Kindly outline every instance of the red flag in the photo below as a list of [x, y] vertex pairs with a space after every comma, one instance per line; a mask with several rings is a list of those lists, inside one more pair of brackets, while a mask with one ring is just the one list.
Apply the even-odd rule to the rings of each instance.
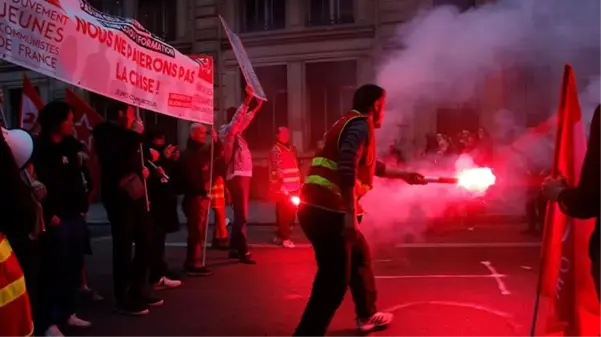
[[71, 107], [74, 114], [75, 128], [75, 137], [84, 144], [85, 150], [89, 158], [87, 165], [91, 176], [93, 188], [90, 194], [90, 201], [94, 197], [98, 189], [100, 178], [99, 163], [94, 149], [92, 131], [96, 125], [102, 122], [103, 120], [102, 116], [95, 111], [86, 101], [81, 98], [74, 92], [70, 88], [66, 88], [66, 95], [65, 100]]
[[[548, 208], [545, 223], [545, 232], [542, 252], [543, 256], [542, 295], [551, 300], [545, 334], [559, 334], [575, 336], [599, 335], [598, 299], [593, 286], [588, 255], [588, 239], [594, 227], [594, 221], [582, 220], [570, 218], [561, 211], [556, 203], [551, 203]], [[577, 186], [586, 150], [586, 139], [572, 66], [565, 65], [562, 87], [557, 117], [557, 125], [553, 167], [552, 174], [564, 176], [570, 186]]]
[[32, 131], [37, 123], [39, 110], [43, 108], [44, 104], [42, 99], [35, 88], [31, 83], [25, 73], [23, 73], [23, 84], [21, 102], [19, 113], [19, 127], [29, 131]]

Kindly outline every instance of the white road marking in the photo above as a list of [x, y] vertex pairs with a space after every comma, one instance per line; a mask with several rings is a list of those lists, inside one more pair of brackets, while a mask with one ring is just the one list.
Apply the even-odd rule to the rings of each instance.
[[489, 270], [491, 274], [490, 276], [494, 278], [496, 282], [501, 293], [501, 294], [506, 295], [510, 295], [511, 293], [507, 288], [504, 282], [503, 281], [501, 276], [492, 265], [493, 264], [489, 261], [481, 261], [482, 264]]
[[486, 242], [458, 243], [450, 242], [448, 243], [403, 243], [395, 245], [396, 248], [509, 248], [532, 247], [540, 247], [541, 244], [538, 242]]
[[532, 270], [532, 267], [523, 265], [520, 267], [525, 270]]
[[516, 323], [511, 315], [505, 312], [494, 309], [484, 306], [476, 304], [463, 302], [445, 301], [423, 301], [421, 302], [413, 302], [402, 304], [396, 305], [385, 309], [384, 312], [393, 312], [402, 309], [419, 305], [439, 305], [461, 307], [465, 308], [469, 308], [482, 311], [487, 312], [500, 317], [504, 318], [510, 327], [512, 327], [516, 332], [520, 325]]
[[[492, 242], [488, 243], [484, 242], [472, 243], [455, 243], [451, 242], [449, 243], [400, 243], [393, 246], [396, 248], [519, 248], [540, 247], [541, 244], [537, 242]], [[280, 248], [282, 247], [266, 243], [251, 244], [248, 246], [255, 248]], [[172, 247], [186, 247], [187, 243], [185, 242], [167, 242], [165, 246]], [[111, 240], [111, 236], [105, 236], [92, 238], [92, 242], [101, 242]], [[296, 248], [311, 248], [312, 246], [307, 243], [297, 243]], [[382, 260], [378, 262], [388, 262], [390, 261]], [[210, 242], [207, 247], [211, 247]]]
[[375, 276], [376, 279], [411, 279], [434, 278], [495, 278], [499, 277], [502, 278], [507, 276], [505, 275], [490, 275], [486, 274], [482, 275], [457, 274], [435, 274], [431, 275], [426, 274], [422, 275], [399, 275], [379, 276]]

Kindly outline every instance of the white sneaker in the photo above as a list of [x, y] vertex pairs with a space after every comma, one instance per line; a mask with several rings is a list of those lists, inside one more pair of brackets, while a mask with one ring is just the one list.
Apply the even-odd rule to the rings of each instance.
[[173, 280], [166, 277], [162, 277], [154, 286], [155, 291], [156, 290], [171, 289], [181, 286], [182, 282], [183, 281], [177, 280]]
[[64, 337], [63, 333], [60, 330], [57, 325], [52, 325], [46, 330], [44, 335], [48, 337]]
[[91, 322], [84, 320], [76, 316], [76, 314], [72, 314], [69, 318], [67, 322], [68, 325], [73, 327], [86, 328], [90, 327], [92, 324]]
[[393, 319], [393, 314], [389, 313], [379, 312], [367, 319], [357, 319], [356, 321], [358, 329], [364, 332], [370, 332], [370, 331], [386, 329]]
[[289, 240], [284, 240], [282, 243], [282, 247], [287, 248], [295, 248], [295, 243], [294, 245], [293, 241]]

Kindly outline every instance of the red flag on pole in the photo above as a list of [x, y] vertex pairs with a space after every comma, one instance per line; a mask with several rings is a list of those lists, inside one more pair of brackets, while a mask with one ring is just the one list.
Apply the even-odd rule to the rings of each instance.
[[21, 102], [19, 113], [19, 127], [29, 131], [32, 131], [37, 123], [39, 111], [43, 108], [44, 104], [42, 99], [35, 88], [31, 83], [25, 73], [23, 73], [23, 82]]
[[103, 117], [84, 100], [71, 89], [67, 87], [65, 100], [71, 107], [74, 113], [75, 129], [75, 136], [79, 141], [83, 143], [86, 153], [89, 157], [87, 165], [91, 176], [93, 188], [90, 194], [90, 199], [93, 199], [98, 189], [100, 178], [99, 163], [94, 149], [92, 131], [96, 125], [103, 121]]
[[[551, 203], [548, 208], [545, 223], [545, 232], [542, 251], [543, 256], [541, 293], [550, 303], [545, 333], [576, 336], [599, 335], [599, 305], [590, 273], [590, 262], [588, 256], [588, 240], [594, 227], [594, 221], [574, 219], [563, 214], [556, 203]], [[577, 186], [586, 150], [586, 139], [572, 66], [565, 65], [562, 87], [558, 112], [554, 159], [552, 170], [553, 175], [564, 177], [570, 186]]]

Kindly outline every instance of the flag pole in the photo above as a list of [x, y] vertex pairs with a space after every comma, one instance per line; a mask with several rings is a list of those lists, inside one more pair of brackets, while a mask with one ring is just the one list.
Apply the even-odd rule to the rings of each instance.
[[[210, 156], [209, 181], [209, 204], [206, 211], [207, 213], [205, 219], [205, 233], [203, 249], [203, 257], [202, 266], [205, 267], [206, 265], [206, 251], [208, 239], [209, 215], [210, 215], [211, 205], [213, 202], [212, 198], [213, 176], [213, 170], [214, 152], [216, 139], [211, 136], [212, 141], [211, 142]], [[215, 125], [213, 123], [212, 128], [212, 135], [214, 130]]]
[[[147, 186], [147, 180], [144, 176], [143, 179], [144, 188], [146, 205], [146, 210], [150, 212], [150, 205]], [[144, 155], [144, 150], [143, 145], [141, 142], [139, 146], [141, 164], [142, 166], [142, 170], [145, 166]], [[142, 120], [140, 116], [139, 107], [135, 106], [136, 116], [136, 122], [141, 122]]]
[[[565, 118], [564, 112], [566, 104], [566, 94], [569, 81], [569, 66], [566, 64], [564, 68], [560, 98], [557, 115], [557, 126], [555, 142], [555, 148], [554, 159], [551, 173], [553, 177], [557, 177], [559, 173], [557, 164], [559, 159], [559, 154], [557, 150], [559, 148], [563, 130], [563, 122]], [[536, 294], [533, 309], [533, 315], [530, 332], [530, 336], [535, 336], [536, 325], [538, 318], [538, 313], [540, 305], [540, 300], [542, 288], [545, 260], [545, 250], [550, 230], [546, 224], [543, 228], [543, 244], [541, 247], [541, 252], [539, 262], [539, 269], [538, 273]], [[552, 202], [547, 201], [545, 216], [545, 222], [553, 217], [555, 211]]]

